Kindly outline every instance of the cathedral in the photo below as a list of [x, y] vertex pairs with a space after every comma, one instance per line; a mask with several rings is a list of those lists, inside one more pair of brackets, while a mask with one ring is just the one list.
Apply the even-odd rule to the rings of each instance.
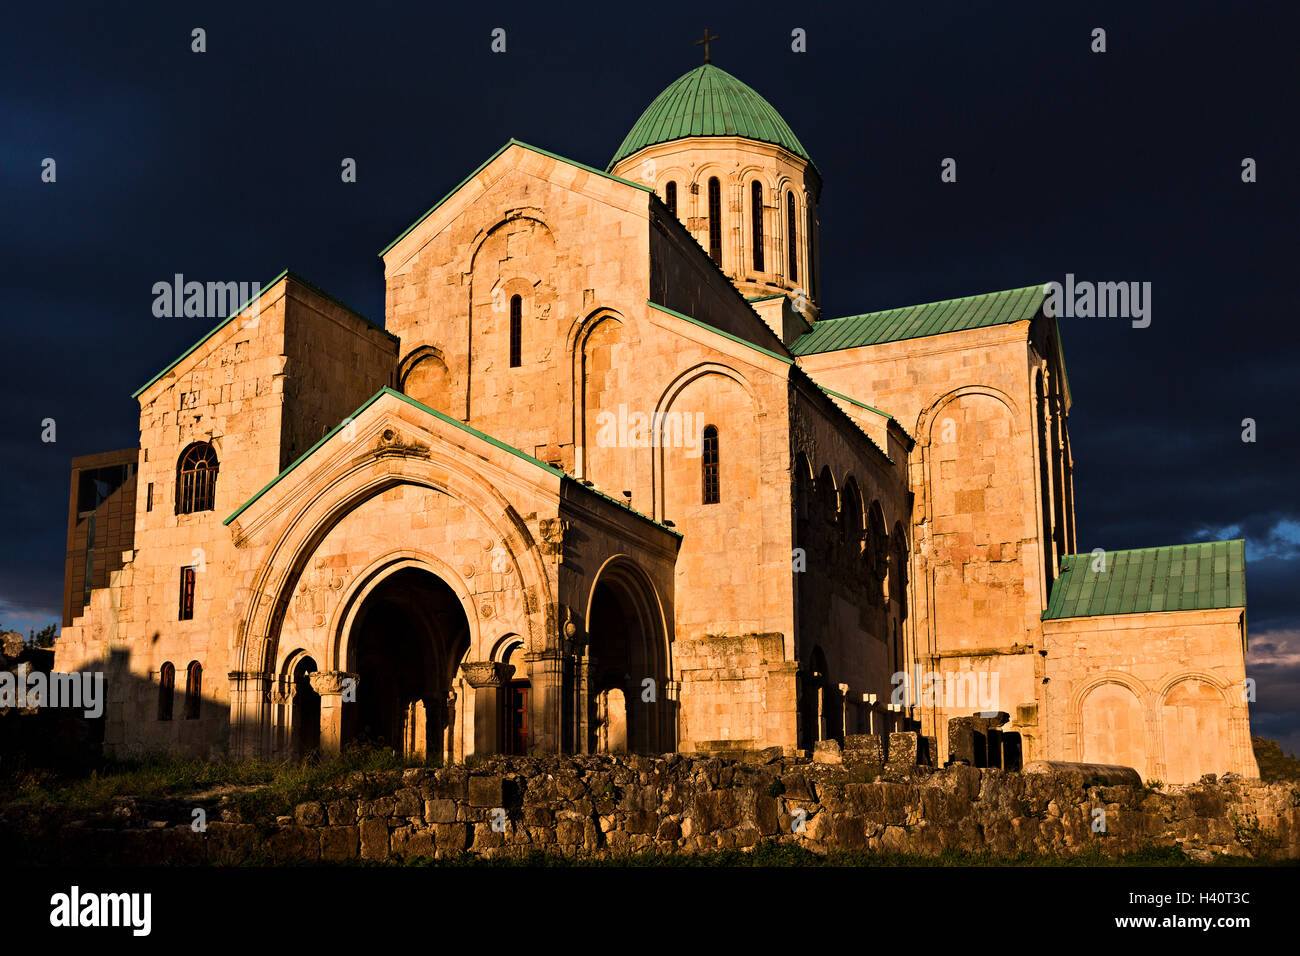
[[945, 761], [949, 719], [996, 712], [1024, 758], [1129, 765], [1145, 778], [1180, 783], [1227, 771], [1258, 777], [1249, 734], [1243, 541], [1079, 553], [1073, 495], [1069, 379], [1044, 284], [844, 317], [822, 313], [819, 223], [822, 172], [780, 113], [748, 85], [708, 62], [677, 79], [649, 104], [602, 170], [511, 139], [381, 251], [387, 294], [382, 327], [292, 272], [284, 272], [138, 390], [140, 447], [73, 459], [59, 671], [104, 671], [109, 689], [103, 736], [108, 752], [291, 757], [372, 740], [436, 762], [494, 753], [810, 753], [826, 740], [912, 729], [934, 738]]

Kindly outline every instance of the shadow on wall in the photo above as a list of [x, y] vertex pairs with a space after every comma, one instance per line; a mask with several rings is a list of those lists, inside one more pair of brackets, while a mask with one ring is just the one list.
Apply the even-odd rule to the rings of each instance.
[[[107, 658], [88, 662], [71, 674], [51, 672], [52, 654], [43, 661], [6, 661], [0, 668], [0, 766], [6, 774], [29, 767], [69, 773], [85, 772], [101, 764], [107, 755], [130, 757], [162, 752], [204, 758], [217, 755], [226, 746], [229, 705], [202, 694], [202, 673], [191, 674], [189, 690], [186, 685], [189, 661], [175, 667], [169, 688], [160, 670], [147, 677], [131, 672], [129, 650], [112, 650]], [[129, 726], [134, 736], [129, 740], [123, 735]], [[43, 695], [32, 707], [34, 693]], [[198, 693], [191, 692], [196, 676]]]

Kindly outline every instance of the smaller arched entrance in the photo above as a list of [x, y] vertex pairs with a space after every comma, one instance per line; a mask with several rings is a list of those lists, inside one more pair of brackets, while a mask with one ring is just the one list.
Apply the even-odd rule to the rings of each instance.
[[601, 571], [591, 593], [588, 615], [588, 642], [583, 662], [582, 696], [584, 700], [585, 753], [662, 753], [676, 749], [677, 702], [673, 693], [668, 647], [660, 611], [651, 584], [630, 560], [608, 563]]
[[310, 676], [318, 670], [315, 660], [309, 656], [302, 656], [289, 674], [292, 687], [292, 710], [291, 725], [293, 729], [293, 753], [300, 757], [307, 756], [320, 749], [320, 736], [321, 698], [311, 684]]
[[529, 751], [531, 683], [522, 640], [516, 639], [507, 645], [502, 655], [502, 661], [510, 670], [511, 677], [503, 683], [501, 698], [502, 706], [500, 753], [510, 755], [526, 755]]
[[364, 596], [346, 634], [345, 654], [346, 670], [357, 675], [356, 702], [343, 704], [342, 736], [344, 744], [355, 742], [390, 747], [408, 756], [440, 757], [445, 753], [450, 718], [448, 700], [457, 666], [469, 648], [469, 625], [458, 596], [446, 582], [422, 567], [404, 566], [387, 575]]

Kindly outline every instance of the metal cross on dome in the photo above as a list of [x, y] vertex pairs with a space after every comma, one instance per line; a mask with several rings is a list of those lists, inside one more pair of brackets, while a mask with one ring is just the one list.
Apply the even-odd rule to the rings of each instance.
[[709, 43], [720, 38], [715, 35], [711, 37], [706, 26], [704, 33], [704, 39], [695, 42], [695, 45], [704, 45], [704, 63], [710, 64]]

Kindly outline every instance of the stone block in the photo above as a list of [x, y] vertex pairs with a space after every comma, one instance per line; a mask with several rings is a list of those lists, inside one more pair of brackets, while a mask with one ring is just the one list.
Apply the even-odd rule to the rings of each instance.
[[381, 818], [369, 818], [361, 821], [359, 831], [360, 835], [361, 857], [367, 860], [382, 861], [387, 859], [390, 851], [389, 832], [387, 821]]
[[471, 806], [492, 808], [504, 806], [504, 782], [501, 776], [470, 776], [468, 783], [468, 799]]
[[339, 862], [356, 860], [359, 850], [359, 828], [353, 824], [349, 826], [331, 826], [320, 829], [320, 859], [324, 862]]
[[816, 742], [814, 749], [813, 759], [814, 763], [829, 764], [839, 764], [843, 762], [842, 752], [839, 742], [833, 738]]
[[907, 731], [893, 732], [889, 735], [888, 767], [895, 770], [913, 768], [917, 765], [918, 749], [918, 736], [915, 732]]

